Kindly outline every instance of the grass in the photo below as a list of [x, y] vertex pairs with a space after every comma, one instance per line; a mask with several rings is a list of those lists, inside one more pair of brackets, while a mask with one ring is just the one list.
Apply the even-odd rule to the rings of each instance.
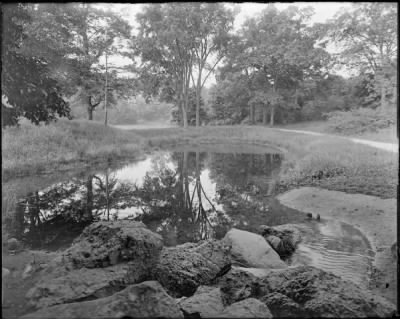
[[333, 131], [330, 123], [326, 121], [312, 121], [310, 122], [304, 122], [292, 124], [284, 125], [278, 125], [275, 127], [281, 128], [297, 130], [302, 130], [321, 133], [354, 137], [380, 142], [393, 143], [398, 143], [397, 128], [396, 124], [386, 128], [378, 129], [375, 131], [367, 131], [363, 133], [351, 133], [353, 134], [345, 133], [341, 133]]
[[397, 154], [327, 136], [314, 136], [278, 131], [266, 127], [256, 126], [214, 126], [185, 129], [179, 128], [172, 128], [124, 131], [85, 121], [61, 121], [47, 126], [36, 127], [29, 125], [3, 130], [3, 175], [14, 176], [18, 174], [28, 175], [52, 169], [56, 170], [77, 163], [88, 165], [107, 160], [115, 160], [126, 157], [137, 156], [147, 150], [168, 145], [189, 142], [218, 142], [229, 143], [242, 142], [276, 146], [285, 153], [280, 182], [277, 187], [279, 192], [304, 185], [309, 185], [349, 192], [369, 194], [385, 198], [396, 197], [397, 187]]
[[85, 121], [73, 121], [59, 120], [58, 122], [45, 126], [37, 126], [25, 123], [19, 127], [7, 128], [2, 131], [2, 158], [3, 180], [15, 176], [34, 174], [56, 169], [69, 168], [71, 163], [76, 164], [78, 163], [92, 165], [97, 162], [109, 159], [114, 159], [137, 155], [142, 142], [140, 138], [132, 132], [124, 131]]

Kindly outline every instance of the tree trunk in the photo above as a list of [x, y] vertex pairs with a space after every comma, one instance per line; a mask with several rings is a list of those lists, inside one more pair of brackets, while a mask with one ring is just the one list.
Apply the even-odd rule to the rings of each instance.
[[196, 127], [199, 127], [200, 125], [200, 107], [201, 89], [197, 88], [196, 93]]
[[254, 105], [250, 105], [250, 122], [253, 126], [254, 125], [255, 119]]
[[264, 106], [263, 109], [263, 125], [267, 125], [267, 106]]
[[89, 221], [92, 220], [93, 200], [93, 184], [92, 186], [93, 175], [89, 175], [87, 181], [86, 185], [87, 191], [86, 203], [84, 219], [85, 221]]
[[[273, 126], [274, 124], [274, 116], [275, 108], [275, 104], [271, 104], [271, 110], [270, 121], [270, 125]], [[275, 95], [277, 91], [277, 76], [275, 76], [273, 87], [273, 91]]]
[[94, 109], [91, 102], [91, 98], [89, 95], [88, 100], [87, 110], [88, 112], [88, 120], [93, 120], [93, 109]]
[[109, 194], [109, 188], [108, 190], [109, 183], [108, 179], [109, 175], [109, 171], [107, 166], [106, 173], [106, 205], [107, 215], [107, 219], [109, 222], [110, 211]]
[[271, 126], [275, 125], [274, 124], [274, 117], [275, 107], [273, 104], [271, 107], [270, 123]]
[[93, 120], [93, 108], [90, 106], [89, 105], [87, 111], [88, 109], [88, 120]]
[[184, 103], [182, 103], [182, 111], [183, 123], [183, 127], [186, 128], [188, 127], [188, 123], [187, 114]]
[[380, 103], [382, 110], [386, 110], [387, 109], [387, 105], [385, 95], [386, 91], [385, 93], [385, 87], [384, 82], [382, 79], [381, 88], [381, 98]]

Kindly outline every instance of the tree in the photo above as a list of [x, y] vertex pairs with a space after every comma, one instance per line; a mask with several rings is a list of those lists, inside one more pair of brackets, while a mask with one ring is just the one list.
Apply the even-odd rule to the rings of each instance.
[[[214, 115], [217, 120], [227, 124], [241, 123], [249, 113], [247, 106], [251, 97], [252, 92], [251, 91], [246, 76], [242, 74], [234, 72], [226, 76], [223, 80], [219, 79], [216, 85], [212, 88], [211, 95], [211, 105]], [[250, 108], [250, 119], [254, 118], [254, 113], [252, 113]]]
[[[398, 30], [397, 19], [397, 5], [394, 3], [384, 3], [372, 2], [370, 3], [354, 3], [351, 11], [344, 11], [340, 12], [330, 21], [329, 25], [330, 29], [329, 34], [334, 42], [341, 46], [342, 50], [339, 55], [341, 62], [351, 68], [358, 70], [359, 74], [373, 73], [371, 79], [377, 93], [380, 97], [380, 105], [383, 109], [387, 107], [386, 94], [396, 92], [397, 62], [397, 34]], [[392, 92], [387, 91], [392, 88]]]
[[[105, 75], [104, 67], [100, 62], [100, 58], [105, 54], [106, 50], [112, 54], [121, 54], [122, 41], [130, 38], [130, 27], [128, 23], [115, 13], [101, 9], [92, 4], [82, 3], [69, 3], [67, 4], [38, 4], [34, 10], [35, 18], [35, 26], [32, 30], [42, 42], [48, 38], [49, 31], [58, 37], [58, 56], [62, 57], [62, 62], [54, 65], [53, 71], [60, 76], [60, 80], [63, 85], [63, 90], [70, 95], [78, 93], [79, 99], [86, 103], [88, 119], [92, 121], [94, 110], [104, 101]], [[119, 69], [114, 69], [109, 78], [109, 84], [106, 91], [114, 91], [118, 94], [125, 92], [132, 92], [132, 85], [123, 87], [114, 86], [113, 76], [116, 80]]]
[[298, 9], [292, 5], [285, 10], [279, 12], [274, 5], [269, 5], [259, 17], [247, 20], [242, 30], [242, 34], [246, 48], [240, 56], [243, 65], [250, 66], [263, 75], [268, 83], [264, 91], [264, 95], [270, 102], [270, 125], [274, 124], [275, 109], [279, 106], [279, 101], [283, 91], [294, 91], [295, 96], [300, 84], [308, 78], [321, 74], [329, 59], [329, 55], [321, 48], [316, 48], [315, 45], [319, 37], [318, 33], [314, 32], [312, 28], [307, 27], [305, 23], [313, 13], [311, 8]]
[[[190, 13], [190, 24], [185, 29], [188, 33], [190, 37], [194, 38], [194, 44], [192, 51], [195, 57], [194, 61], [195, 67], [192, 71], [196, 71], [197, 79], [195, 79], [194, 73], [191, 74], [196, 94], [196, 126], [200, 126], [200, 103], [201, 93], [205, 83], [209, 76], [214, 70], [217, 65], [225, 55], [230, 39], [230, 31], [233, 27], [234, 15], [232, 10], [226, 8], [223, 3], [189, 3]], [[209, 60], [213, 60], [211, 64]]]
[[[27, 50], [29, 43], [38, 39], [30, 37], [28, 31], [31, 27], [32, 23], [32, 18], [30, 14], [29, 6], [24, 4], [7, 4], [2, 7], [3, 26], [2, 49], [2, 127], [10, 125], [17, 125], [19, 117], [23, 116], [36, 124], [56, 119], [56, 115], [68, 117], [70, 110], [68, 104], [63, 98], [60, 86], [56, 79], [51, 74], [48, 60], [40, 56], [33, 55]], [[44, 44], [44, 49], [49, 48], [49, 44]]]
[[188, 36], [186, 28], [189, 24], [189, 8], [188, 4], [169, 3], [165, 4], [154, 4], [146, 6], [143, 12], [137, 15], [137, 19], [140, 26], [138, 35], [134, 40], [133, 46], [136, 54], [140, 57], [142, 63], [141, 68], [141, 77], [142, 85], [146, 87], [147, 96], [162, 96], [163, 100], [176, 103], [181, 113], [182, 121], [184, 127], [188, 127], [188, 121], [187, 116], [189, 96], [190, 78], [192, 71], [194, 57], [191, 51], [194, 45], [194, 39]]

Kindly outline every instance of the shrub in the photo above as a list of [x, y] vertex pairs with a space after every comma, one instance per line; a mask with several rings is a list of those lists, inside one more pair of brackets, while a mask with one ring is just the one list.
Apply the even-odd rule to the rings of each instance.
[[389, 127], [396, 123], [396, 118], [395, 109], [387, 110], [364, 108], [361, 108], [348, 111], [336, 111], [324, 114], [328, 122], [328, 130], [332, 132], [344, 134], [361, 134], [367, 132], [375, 132], [381, 129]]

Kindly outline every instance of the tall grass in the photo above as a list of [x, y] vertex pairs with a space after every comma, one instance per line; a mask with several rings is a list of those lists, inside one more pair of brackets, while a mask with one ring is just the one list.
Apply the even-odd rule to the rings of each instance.
[[19, 127], [7, 128], [2, 131], [2, 165], [4, 177], [9, 175], [35, 173], [54, 167], [55, 165], [64, 164], [74, 161], [96, 161], [130, 155], [135, 155], [140, 148], [143, 139], [131, 132], [118, 130], [110, 127], [104, 127], [103, 125], [86, 121], [71, 121], [59, 120], [58, 122], [47, 125], [36, 126], [28, 123], [25, 123]]

